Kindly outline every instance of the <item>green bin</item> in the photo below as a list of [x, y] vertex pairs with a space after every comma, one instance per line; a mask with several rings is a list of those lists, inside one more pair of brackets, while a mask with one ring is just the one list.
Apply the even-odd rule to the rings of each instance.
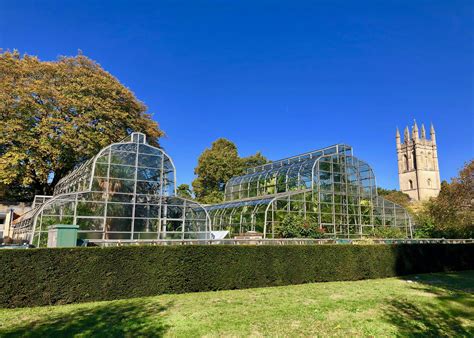
[[57, 224], [49, 227], [48, 234], [48, 247], [75, 247], [77, 244], [77, 234], [79, 226], [77, 225], [61, 224]]

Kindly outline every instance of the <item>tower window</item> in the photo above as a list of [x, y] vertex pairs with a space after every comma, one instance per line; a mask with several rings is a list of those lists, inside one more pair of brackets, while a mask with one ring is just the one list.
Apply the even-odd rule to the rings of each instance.
[[427, 183], [430, 188], [431, 184], [431, 179], [429, 178], [428, 177], [427, 182]]
[[413, 181], [411, 180], [409, 180], [409, 188], [412, 189], [413, 189]]
[[413, 153], [413, 169], [415, 169], [416, 171], [417, 167], [416, 154], [414, 150]]
[[406, 155], [404, 155], [404, 162], [405, 170], [408, 171], [409, 169], [409, 165], [408, 156]]

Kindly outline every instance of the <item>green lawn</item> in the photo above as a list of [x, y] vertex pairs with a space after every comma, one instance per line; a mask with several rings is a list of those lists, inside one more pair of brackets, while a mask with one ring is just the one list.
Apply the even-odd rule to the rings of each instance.
[[348, 282], [335, 282], [255, 289], [158, 296], [126, 300], [88, 303], [62, 306], [14, 309], [0, 309], [0, 336], [108, 336], [112, 337], [135, 336], [292, 336], [325, 335], [350, 336], [415, 336], [420, 335], [443, 336], [474, 336], [474, 271], [456, 273], [417, 275], [399, 279], [394, 278]]

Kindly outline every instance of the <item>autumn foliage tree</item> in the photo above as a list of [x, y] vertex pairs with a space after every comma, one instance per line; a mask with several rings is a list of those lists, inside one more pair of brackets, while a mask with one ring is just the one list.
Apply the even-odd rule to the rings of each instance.
[[467, 237], [474, 238], [474, 160], [466, 164], [457, 177], [453, 178], [450, 184], [444, 184], [437, 199], [429, 206], [430, 212], [438, 226], [439, 230], [443, 231], [447, 233], [452, 233], [450, 237], [454, 236], [461, 237]]
[[409, 195], [400, 191], [396, 190], [390, 190], [378, 187], [377, 190], [378, 196], [380, 196], [387, 200], [388, 200], [406, 208], [409, 207], [410, 203], [410, 199]]
[[151, 142], [156, 144], [159, 137], [163, 134], [156, 123], [146, 111], [146, 106], [135, 97], [133, 93], [95, 62], [83, 55], [72, 57], [62, 57], [55, 61], [41, 61], [36, 57], [8, 51], [0, 54], [0, 182], [6, 198], [28, 200], [36, 194], [51, 194], [56, 183], [78, 164], [96, 154], [98, 150], [112, 142], [119, 141], [132, 131], [139, 131], [145, 133]]
[[417, 215], [417, 220], [418, 232], [424, 237], [466, 238], [474, 238], [474, 160], [470, 160], [460, 172], [458, 176], [452, 179], [451, 183], [443, 182], [441, 186], [441, 191], [437, 198], [432, 199], [424, 204], [422, 209]]
[[198, 160], [198, 164], [195, 170], [196, 179], [192, 183], [194, 194], [199, 201], [205, 203], [217, 203], [223, 200], [223, 194], [226, 182], [232, 177], [243, 173], [245, 169], [251, 167], [266, 163], [267, 159], [262, 154], [258, 152], [254, 155], [247, 157], [240, 158], [238, 152], [236, 145], [232, 142], [223, 138], [214, 141], [211, 147], [205, 150], [200, 156]]

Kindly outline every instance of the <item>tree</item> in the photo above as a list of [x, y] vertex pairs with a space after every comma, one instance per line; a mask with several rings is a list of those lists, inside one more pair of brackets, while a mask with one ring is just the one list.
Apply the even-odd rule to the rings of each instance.
[[232, 142], [223, 138], [221, 138], [212, 143], [211, 148], [206, 149], [200, 156], [198, 160], [198, 164], [194, 172], [197, 177], [192, 183], [193, 189], [196, 197], [200, 202], [207, 203], [217, 203], [222, 201], [225, 185], [230, 178], [242, 174], [246, 168], [267, 162], [267, 159], [259, 152], [254, 155], [244, 158], [239, 157], [236, 145]]
[[192, 199], [192, 192], [190, 186], [187, 184], [180, 184], [177, 188], [177, 195], [180, 197], [187, 199]]
[[474, 238], [474, 160], [470, 160], [459, 173], [458, 177], [453, 178], [451, 183], [443, 182], [441, 185], [441, 190], [437, 198], [433, 198], [423, 204], [422, 210], [417, 214], [417, 234], [421, 237], [469, 238]]
[[439, 196], [428, 206], [429, 212], [435, 222], [437, 230], [445, 233], [445, 237], [465, 237], [474, 238], [474, 160], [470, 160], [459, 173], [458, 177], [453, 178], [450, 184], [442, 184]]
[[267, 158], [262, 155], [261, 152], [257, 152], [257, 153], [248, 157], [242, 158], [241, 160], [243, 168], [244, 169], [255, 167], [264, 164], [268, 163], [268, 162]]
[[396, 190], [389, 190], [382, 188], [377, 188], [377, 192], [379, 196], [383, 197], [385, 199], [395, 203], [401, 206], [407, 208], [410, 204], [410, 199], [409, 195], [400, 191]]
[[133, 93], [95, 62], [83, 55], [72, 57], [61, 57], [57, 61], [47, 62], [41, 61], [36, 57], [8, 51], [0, 54], [0, 122], [2, 130], [0, 137], [0, 182], [6, 186], [10, 198], [29, 200], [36, 194], [51, 194], [56, 183], [78, 164], [94, 155], [102, 148], [112, 142], [117, 142], [133, 131], [139, 131], [146, 134], [150, 143], [157, 144], [158, 140], [163, 134], [156, 123], [146, 111], [146, 106], [135, 98]]
[[432, 204], [432, 201], [427, 201], [422, 204], [420, 209], [418, 209], [414, 216], [415, 216], [415, 227], [414, 236], [417, 238], [428, 238], [445, 237], [437, 231], [435, 222], [432, 216], [428, 211], [430, 207], [428, 206]]
[[198, 164], [194, 172], [197, 177], [192, 183], [193, 189], [198, 200], [204, 203], [216, 203], [223, 200], [223, 192], [226, 182], [233, 176], [240, 174], [242, 170], [241, 165], [241, 161], [238, 155], [237, 148], [234, 143], [224, 138], [220, 138], [213, 143], [210, 149], [206, 149], [200, 156], [198, 160]]

